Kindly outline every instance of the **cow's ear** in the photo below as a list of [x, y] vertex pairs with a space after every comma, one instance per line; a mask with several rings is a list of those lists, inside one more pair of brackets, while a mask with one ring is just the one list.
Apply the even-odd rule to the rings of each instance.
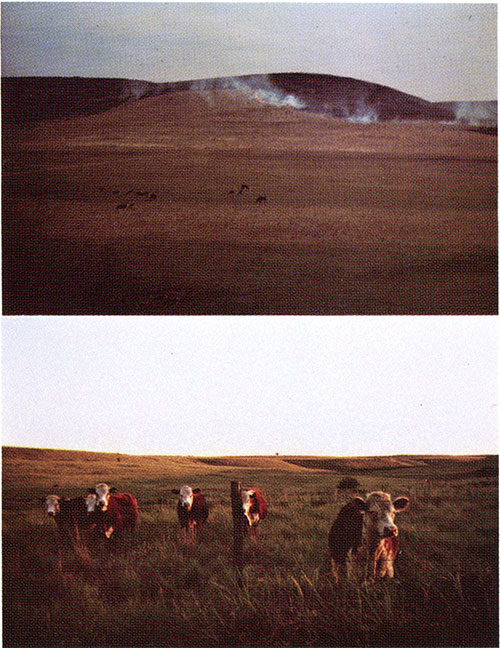
[[352, 504], [354, 508], [360, 511], [365, 511], [367, 506], [366, 502], [360, 497], [358, 496], [353, 499]]
[[171, 492], [176, 495], [179, 495], [180, 494], [180, 490], [178, 489], [172, 489]]
[[112, 487], [109, 489], [109, 493], [113, 493], [117, 492], [117, 488], [116, 487]]
[[196, 494], [201, 492], [201, 489], [200, 488], [196, 488], [194, 489], [193, 490], [193, 494]]
[[400, 512], [405, 510], [408, 508], [410, 501], [407, 497], [398, 497], [393, 503], [394, 508], [396, 512]]

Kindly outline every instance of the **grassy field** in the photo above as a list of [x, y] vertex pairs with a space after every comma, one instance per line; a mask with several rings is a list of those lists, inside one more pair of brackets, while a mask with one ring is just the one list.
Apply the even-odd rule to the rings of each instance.
[[497, 137], [455, 125], [426, 122], [358, 123], [267, 105], [225, 92], [206, 94], [194, 92], [175, 92], [126, 104], [100, 114], [21, 125], [2, 125], [2, 156], [3, 314], [435, 314], [497, 314], [497, 219]]
[[[498, 461], [497, 457], [421, 457], [367, 458], [235, 457], [231, 458], [145, 457], [99, 453], [3, 448], [3, 642], [5, 647], [404, 647], [498, 646]], [[334, 585], [327, 562], [327, 533], [337, 511], [353, 494], [337, 493], [336, 485], [345, 476], [356, 477], [364, 491], [383, 489], [395, 496], [406, 495], [412, 500], [408, 511], [399, 515], [401, 553], [396, 562], [396, 580], [365, 588], [352, 584]], [[138, 496], [141, 517], [135, 537], [112, 549], [100, 542], [91, 544], [92, 564], [87, 570], [79, 566], [67, 555], [62, 573], [58, 571], [55, 523], [46, 516], [39, 499], [54, 491], [67, 496], [83, 495], [97, 481], [106, 481]], [[245, 567], [240, 575], [232, 567], [230, 480], [241, 480], [244, 486], [260, 486], [269, 501], [270, 513], [262, 525], [259, 544], [245, 547]], [[211, 506], [210, 518], [197, 546], [187, 546], [179, 539], [174, 497], [169, 491], [185, 483], [202, 488]]]

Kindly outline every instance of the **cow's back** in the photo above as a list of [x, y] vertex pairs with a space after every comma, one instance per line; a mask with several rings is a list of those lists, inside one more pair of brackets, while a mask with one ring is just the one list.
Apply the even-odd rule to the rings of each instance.
[[208, 505], [204, 496], [201, 492], [193, 494], [193, 502], [192, 511], [193, 517], [197, 522], [202, 524], [207, 521], [209, 512]]
[[138, 517], [138, 503], [135, 497], [128, 493], [114, 493], [109, 496], [108, 508], [105, 514], [108, 514], [107, 520], [108, 519], [118, 520], [122, 526], [131, 528], [133, 531], [136, 525]]
[[255, 504], [253, 507], [257, 510], [259, 514], [261, 519], [265, 518], [268, 512], [268, 506], [266, 501], [261, 491], [257, 489], [254, 489], [254, 494]]
[[363, 521], [363, 514], [356, 505], [350, 503], [343, 507], [338, 514], [330, 529], [328, 541], [331, 558], [338, 563], [345, 563], [349, 552], [352, 550], [355, 554], [362, 541]]

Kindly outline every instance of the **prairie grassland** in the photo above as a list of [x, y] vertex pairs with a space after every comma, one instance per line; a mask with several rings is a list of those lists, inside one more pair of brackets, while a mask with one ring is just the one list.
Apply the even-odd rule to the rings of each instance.
[[[489, 647], [498, 645], [498, 461], [496, 457], [411, 457], [360, 459], [261, 457], [203, 459], [179, 457], [145, 457], [3, 448], [3, 618], [5, 647], [400, 647]], [[396, 564], [396, 580], [364, 588], [352, 583], [334, 585], [327, 560], [327, 532], [338, 510], [353, 494], [336, 491], [339, 480], [348, 475], [359, 479], [362, 492], [377, 489], [411, 497], [410, 509], [399, 516], [401, 551]], [[58, 572], [55, 527], [38, 500], [51, 491], [74, 497], [102, 479], [138, 496], [141, 517], [135, 537], [113, 546], [90, 540], [91, 567], [80, 567], [69, 553], [64, 556], [63, 572]], [[259, 544], [245, 546], [245, 566], [240, 575], [232, 566], [231, 480], [241, 480], [244, 485], [261, 487], [268, 500], [271, 512], [262, 525]], [[185, 545], [179, 537], [172, 488], [184, 483], [203, 488], [211, 507], [209, 520], [197, 545]]]
[[[100, 114], [22, 125], [4, 125], [2, 154], [3, 314], [423, 314], [496, 314], [498, 310], [497, 138], [457, 126], [428, 122], [358, 124], [291, 109], [273, 107], [222, 92], [208, 96], [195, 92], [179, 92], [128, 103]], [[267, 202], [255, 203], [259, 195], [266, 196]], [[155, 200], [147, 200], [143, 194], [155, 194]]]

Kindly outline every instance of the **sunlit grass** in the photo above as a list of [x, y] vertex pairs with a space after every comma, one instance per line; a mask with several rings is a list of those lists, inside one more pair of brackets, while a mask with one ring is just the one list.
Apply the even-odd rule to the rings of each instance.
[[[3, 536], [4, 646], [69, 647], [224, 647], [496, 646], [498, 613], [497, 602], [497, 476], [477, 479], [477, 461], [462, 467], [461, 477], [455, 480], [456, 465], [450, 459], [448, 473], [443, 465], [439, 482], [426, 483], [426, 467], [387, 472], [372, 470], [356, 475], [364, 489], [385, 488], [394, 495], [407, 494], [412, 500], [409, 510], [399, 516], [401, 551], [396, 563], [396, 580], [365, 588], [353, 583], [335, 585], [330, 572], [327, 549], [327, 532], [339, 508], [351, 496], [335, 490], [341, 474], [325, 471], [282, 471], [257, 467], [253, 473], [246, 467], [207, 466], [190, 459], [176, 467], [171, 459], [162, 466], [145, 459], [141, 481], [139, 457], [125, 469], [121, 461], [105, 468], [105, 458], [96, 458], [93, 471], [108, 469], [103, 474], [138, 496], [141, 513], [136, 535], [113, 548], [101, 542], [91, 544], [91, 568], [81, 568], [72, 556], [65, 556], [63, 574], [58, 571], [54, 522], [46, 518], [36, 496], [45, 494], [48, 462], [58, 463], [58, 481], [73, 493], [81, 493], [87, 483], [71, 484], [79, 463], [72, 463], [67, 477], [56, 454], [42, 456], [40, 476], [36, 458], [30, 458], [30, 478], [24, 477], [24, 492], [18, 492], [20, 463], [10, 466], [4, 457], [4, 531]], [[243, 572], [232, 568], [232, 532], [230, 480], [261, 486], [270, 503], [269, 517], [262, 522], [258, 544], [245, 543]], [[178, 487], [180, 482], [193, 482], [205, 491], [212, 511], [196, 545], [186, 544], [179, 533], [171, 487]]]

